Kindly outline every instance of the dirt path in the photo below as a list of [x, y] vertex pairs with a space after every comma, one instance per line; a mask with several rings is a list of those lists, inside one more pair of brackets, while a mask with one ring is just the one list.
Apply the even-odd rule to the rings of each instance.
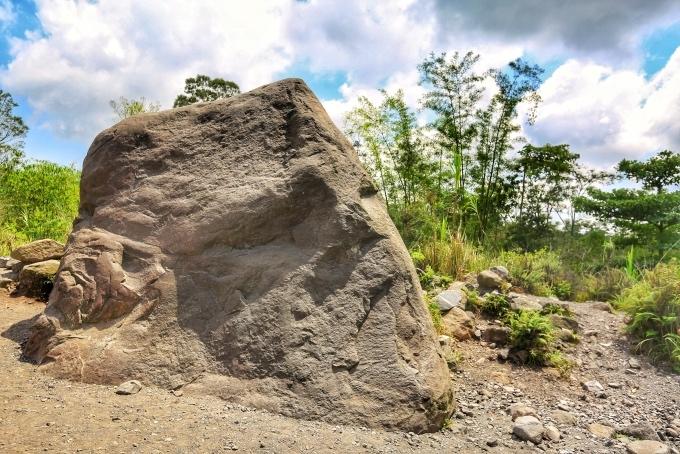
[[[630, 369], [628, 345], [619, 333], [622, 317], [597, 310], [588, 305], [576, 305], [577, 317], [585, 330], [597, 330], [597, 335], [584, 336], [575, 353], [582, 365], [574, 371], [572, 380], [559, 379], [554, 374], [501, 364], [495, 360], [496, 351], [475, 341], [458, 344], [464, 358], [461, 372], [454, 374], [460, 408], [450, 430], [434, 434], [414, 435], [296, 420], [264, 412], [238, 408], [216, 398], [185, 393], [178, 397], [165, 390], [149, 387], [132, 396], [117, 396], [112, 387], [74, 383], [53, 379], [43, 374], [33, 365], [19, 361], [19, 344], [30, 318], [42, 310], [43, 305], [24, 298], [11, 298], [0, 290], [0, 452], [138, 452], [142, 453], [223, 452], [287, 453], [292, 452], [535, 452], [539, 450], [563, 453], [625, 452], [625, 441], [598, 438], [588, 432], [587, 425], [594, 421], [616, 426], [644, 422], [663, 433], [673, 418], [680, 418], [680, 381], [678, 377], [659, 370], [640, 359], [641, 369]], [[543, 423], [550, 423], [558, 406], [575, 416], [575, 424], [556, 424], [562, 434], [562, 440], [542, 443], [537, 447], [512, 437], [512, 421], [506, 410], [514, 402], [522, 402], [534, 407]], [[597, 379], [606, 387], [606, 398], [589, 396], [578, 382]], [[670, 448], [680, 446], [679, 439], [664, 441]], [[622, 385], [614, 389], [607, 384]]]

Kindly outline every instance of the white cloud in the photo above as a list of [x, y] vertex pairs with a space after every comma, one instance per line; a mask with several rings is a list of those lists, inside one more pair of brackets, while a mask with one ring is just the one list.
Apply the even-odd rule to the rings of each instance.
[[120, 96], [135, 97], [144, 96], [150, 100], [158, 100], [166, 107], [170, 107], [175, 96], [182, 91], [184, 79], [197, 73], [203, 73], [235, 80], [246, 90], [268, 82], [291, 62], [291, 50], [285, 38], [284, 29], [287, 2], [283, 0], [276, 2], [251, 0], [234, 9], [233, 4], [219, 0], [188, 2], [180, 0], [102, 0], [96, 3], [83, 0], [37, 0], [37, 11], [43, 33], [33, 33], [12, 42], [12, 61], [0, 76], [2, 84], [14, 93], [25, 95], [34, 111], [39, 115], [44, 114], [48, 126], [64, 136], [90, 140], [96, 132], [111, 124], [114, 119], [108, 105], [109, 100]]
[[0, 27], [5, 27], [10, 24], [14, 22], [16, 18], [16, 14], [13, 5], [10, 0], [2, 0], [0, 3]]
[[[529, 52], [552, 59], [561, 57], [567, 48], [579, 48], [541, 87], [542, 98], [537, 125], [526, 130], [533, 142], [568, 142], [591, 163], [606, 165], [626, 156], [636, 156], [665, 147], [680, 148], [680, 125], [677, 121], [680, 98], [680, 56], [678, 52], [650, 82], [645, 79], [634, 58], [614, 64], [606, 59], [593, 60], [586, 55], [590, 45], [599, 48], [598, 41], [574, 34], [584, 13], [587, 18], [601, 10], [583, 2], [559, 29], [549, 29], [540, 21], [532, 21], [528, 30], [486, 30], [504, 15], [496, 12], [469, 29], [455, 24], [473, 24], [474, 14], [488, 14], [485, 9], [468, 2], [467, 7], [441, 8], [445, 3], [434, 0], [398, 0], [387, 2], [369, 2], [364, 0], [328, 1], [251, 0], [247, 2], [164, 0], [98, 0], [37, 0], [37, 11], [42, 29], [12, 40], [12, 61], [0, 73], [0, 84], [14, 94], [26, 97], [37, 116], [33, 121], [66, 136], [86, 142], [115, 120], [107, 101], [120, 96], [144, 97], [168, 107], [183, 87], [183, 79], [200, 72], [237, 81], [245, 91], [276, 79], [278, 74], [300, 65], [315, 73], [342, 74], [346, 79], [337, 99], [323, 99], [330, 116], [341, 126], [344, 115], [362, 94], [379, 102], [379, 87], [392, 92], [403, 87], [408, 105], [416, 109], [423, 92], [416, 67], [430, 51], [475, 51], [482, 55], [478, 70], [501, 66]], [[630, 51], [632, 39], [651, 23], [666, 20], [657, 13], [668, 6], [668, 0], [655, 0], [658, 9], [647, 13], [643, 28], [628, 27], [630, 11], [619, 21], [607, 22], [618, 34], [612, 48]], [[535, 14], [548, 14], [550, 20], [559, 21], [560, 12], [542, 9]], [[9, 1], [0, 0], [0, 21], [4, 10], [12, 11]], [[578, 32], [599, 34], [598, 29]], [[530, 39], [521, 41], [524, 32]]]
[[525, 128], [526, 132], [535, 143], [569, 143], [573, 151], [580, 153], [584, 161], [599, 167], [611, 165], [623, 158], [638, 158], [665, 148], [680, 150], [680, 127], [676, 120], [680, 114], [680, 48], [678, 48], [662, 70], [650, 80], [646, 80], [642, 72], [622, 69], [618, 70], [588, 61], [570, 60], [561, 65], [539, 90], [544, 102], [539, 107], [536, 126]]

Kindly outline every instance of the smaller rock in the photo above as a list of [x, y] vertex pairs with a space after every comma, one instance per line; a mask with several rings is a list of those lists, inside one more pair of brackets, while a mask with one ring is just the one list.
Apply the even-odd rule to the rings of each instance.
[[510, 305], [513, 310], [526, 310], [541, 311], [543, 307], [541, 303], [534, 296], [515, 293], [511, 293], [509, 296], [511, 300]]
[[4, 268], [8, 269], [13, 270], [16, 265], [20, 264], [20, 262], [18, 260], [10, 258], [10, 259], [6, 261]]
[[499, 276], [504, 280], [509, 280], [510, 275], [509, 270], [505, 267], [501, 265], [497, 265], [490, 268], [490, 270]]
[[139, 381], [135, 380], [131, 380], [123, 383], [119, 385], [115, 392], [120, 395], [130, 395], [138, 393], [142, 389], [142, 385]]
[[515, 420], [513, 427], [513, 434], [522, 440], [526, 441], [530, 441], [538, 445], [542, 440], [545, 429], [544, 427], [536, 417], [532, 416], [521, 416]]
[[14, 282], [13, 280], [2, 277], [0, 277], [0, 288], [6, 289], [10, 287], [13, 283]]
[[609, 388], [618, 389], [622, 388], [622, 384], [617, 382], [610, 382], [612, 383], [608, 383]]
[[[6, 265], [9, 260], [12, 258], [4, 256], [0, 256], [0, 269], [3, 268], [8, 268]], [[9, 268], [11, 268], [10, 266]]]
[[468, 315], [465, 311], [458, 307], [451, 308], [442, 318], [442, 321], [447, 332], [453, 337], [459, 340], [466, 340], [472, 338], [475, 332], [475, 326], [474, 319]]
[[579, 324], [574, 318], [566, 316], [555, 314], [549, 314], [548, 317], [552, 323], [555, 327], [560, 328], [567, 329], [576, 332], [580, 330]]
[[598, 437], [603, 438], [611, 438], [616, 432], [614, 428], [603, 424], [597, 423], [592, 423], [588, 425], [588, 430], [593, 434]]
[[497, 358], [502, 361], [507, 361], [509, 357], [510, 353], [510, 350], [507, 348], [503, 348], [498, 351]]
[[604, 394], [604, 388], [599, 381], [595, 380], [591, 380], [589, 381], [581, 383], [583, 389], [597, 396], [598, 397], [602, 397]]
[[465, 283], [459, 283], [461, 284], [460, 288], [450, 288], [438, 294], [436, 300], [439, 309], [443, 312], [449, 311], [455, 307], [464, 308], [466, 304], [467, 300], [467, 295], [462, 289]]
[[670, 454], [670, 449], [666, 445], [660, 442], [648, 440], [638, 440], [630, 443], [626, 446], [627, 452], [630, 454]]
[[561, 437], [560, 431], [554, 426], [552, 425], [546, 425], [544, 435], [546, 439], [553, 441], [558, 441]]
[[505, 282], [503, 278], [494, 272], [490, 270], [484, 270], [478, 274], [477, 279], [478, 284], [480, 288], [487, 291], [494, 290], [501, 290]]
[[498, 439], [493, 438], [495, 439], [490, 439], [486, 441], [487, 446], [491, 447], [495, 447], [499, 445]]
[[575, 426], [577, 423], [577, 418], [574, 414], [567, 411], [561, 410], [554, 410], [551, 415], [552, 419], [559, 425], [564, 425]]
[[513, 421], [520, 417], [525, 416], [536, 416], [536, 410], [526, 405], [521, 403], [517, 403], [510, 406], [509, 411]]
[[60, 262], [57, 260], [49, 260], [35, 263], [24, 266], [19, 275], [18, 281], [17, 292], [22, 295], [41, 298], [47, 298], [52, 288], [54, 279], [59, 267]]
[[599, 310], [611, 313], [613, 312], [612, 308], [610, 304], [606, 302], [602, 302], [592, 301], [587, 303], [594, 307], [592, 308]]
[[19, 247], [11, 252], [11, 257], [25, 264], [29, 264], [61, 258], [64, 252], [64, 245], [51, 239], [43, 239], [41, 240], [35, 241]]
[[639, 360], [638, 360], [635, 358], [631, 358], [628, 360], [628, 364], [631, 369], [640, 369], [641, 367]]
[[646, 423], [635, 423], [623, 427], [619, 427], [616, 431], [618, 433], [642, 440], [660, 441], [655, 429], [650, 424]]
[[439, 334], [438, 339], [440, 346], [446, 346], [450, 344], [451, 337], [446, 335], [440, 335]]
[[492, 325], [483, 330], [482, 337], [486, 342], [494, 343], [497, 345], [504, 345], [508, 343], [511, 331], [509, 327]]

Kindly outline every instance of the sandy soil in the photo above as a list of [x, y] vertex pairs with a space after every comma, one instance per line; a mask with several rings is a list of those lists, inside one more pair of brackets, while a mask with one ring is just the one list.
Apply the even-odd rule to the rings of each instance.
[[[29, 299], [12, 297], [0, 290], [0, 452], [103, 452], [120, 453], [248, 452], [261, 453], [344, 452], [551, 452], [568, 453], [625, 452], [625, 439], [599, 439], [587, 431], [587, 424], [596, 421], [613, 425], [646, 422], [662, 432], [672, 418], [680, 418], [680, 378], [641, 359], [641, 369], [629, 370], [630, 346], [620, 332], [622, 317], [581, 305], [576, 305], [577, 317], [585, 330], [597, 330], [597, 335], [585, 336], [572, 355], [582, 363], [568, 380], [562, 379], [551, 373], [503, 364], [495, 360], [497, 351], [474, 341], [458, 344], [464, 358], [460, 371], [453, 374], [460, 409], [453, 418], [451, 428], [435, 434], [415, 435], [297, 420], [261, 411], [238, 407], [216, 398], [183, 392], [176, 394], [149, 386], [133, 396], [116, 395], [113, 387], [76, 383], [50, 378], [34, 365], [20, 361], [20, 343], [31, 318], [43, 309], [43, 304]], [[563, 438], [556, 442], [544, 441], [538, 447], [512, 437], [512, 421], [506, 410], [514, 401], [533, 405], [543, 423], [551, 423], [551, 413], [560, 405], [576, 416], [576, 425], [559, 426]], [[619, 383], [621, 388], [607, 388], [607, 398], [588, 396], [578, 383], [595, 378], [604, 384]], [[680, 440], [668, 439], [664, 442], [671, 448], [680, 446]]]

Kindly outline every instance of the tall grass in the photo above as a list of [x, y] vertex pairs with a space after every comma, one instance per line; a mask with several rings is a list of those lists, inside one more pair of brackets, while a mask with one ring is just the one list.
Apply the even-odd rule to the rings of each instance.
[[680, 372], [680, 263], [674, 260], [666, 264], [658, 264], [654, 269], [643, 272], [640, 280], [631, 287], [623, 291], [615, 303], [616, 307], [628, 313], [631, 317], [631, 321], [628, 326], [628, 331], [639, 340], [638, 349], [648, 354], [654, 360], [668, 360], [676, 371]]
[[423, 259], [421, 264], [425, 269], [428, 265], [439, 274], [446, 275], [458, 280], [462, 280], [466, 273], [479, 271], [491, 265], [492, 259], [467, 242], [461, 234], [449, 232], [446, 223], [442, 222], [437, 233], [427, 240], [419, 243], [416, 247], [416, 254]]

